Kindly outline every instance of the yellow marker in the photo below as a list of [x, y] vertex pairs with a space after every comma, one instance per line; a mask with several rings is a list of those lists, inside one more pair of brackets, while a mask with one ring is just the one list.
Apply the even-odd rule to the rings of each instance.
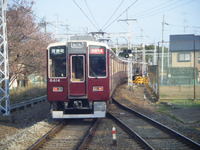
[[133, 80], [133, 83], [138, 84], [148, 84], [149, 81], [147, 77], [138, 76], [134, 79], [136, 80]]

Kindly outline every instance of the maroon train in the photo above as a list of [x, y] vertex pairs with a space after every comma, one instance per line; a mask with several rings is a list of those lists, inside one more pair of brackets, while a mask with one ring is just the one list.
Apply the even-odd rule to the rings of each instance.
[[59, 43], [54, 43], [49, 45], [47, 50], [48, 54], [47, 97], [51, 105], [52, 118], [98, 118], [105, 117], [106, 112], [108, 104], [111, 98], [113, 92], [117, 85], [124, 81], [127, 77], [127, 63], [119, 59], [112, 50], [111, 51], [107, 45], [108, 44], [92, 41], [77, 40], [79, 41], [74, 41]]

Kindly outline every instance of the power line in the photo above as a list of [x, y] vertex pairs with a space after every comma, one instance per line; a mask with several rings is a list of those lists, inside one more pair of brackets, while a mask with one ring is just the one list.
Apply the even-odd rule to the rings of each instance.
[[[185, 26], [185, 25], [178, 25], [169, 23], [171, 24], [168, 25], [176, 27], [180, 27], [181, 28]], [[186, 27], [189, 28], [200, 28], [200, 26], [192, 26], [186, 25]]]
[[87, 0], [84, 0], [86, 6], [90, 14], [90, 15], [94, 21], [95, 25], [100, 29], [100, 28], [91, 10], [87, 2]]
[[[190, 2], [192, 1], [190, 0], [184, 2], [182, 1], [177, 1], [175, 2], [160, 8], [160, 9], [155, 10], [151, 10], [147, 13], [143, 15], [136, 15], [136, 17], [140, 17], [140, 19], [143, 18], [150, 17], [163, 12], [164, 11], [170, 11], [174, 9], [183, 5], [185, 5], [189, 3]], [[181, 3], [178, 2], [183, 2]]]
[[[142, 15], [145, 14], [143, 15], [151, 13], [153, 11], [160, 10], [164, 7], [161, 6], [166, 6], [167, 3], [167, 5], [171, 5], [175, 2], [172, 2], [175, 0], [170, 0], [172, 1], [166, 1], [155, 6], [148, 9], [145, 9], [144, 11], [133, 14], [136, 16]], [[176, 0], [178, 2], [180, 1], [178, 0], [178, 1]]]
[[127, 12], [127, 10], [131, 8], [138, 0], [136, 0], [132, 3], [130, 4], [132, 5], [130, 5], [117, 17], [109, 24], [102, 30], [105, 30], [109, 27], [116, 21], [125, 13]]
[[113, 11], [112, 15], [111, 15], [103, 26], [102, 29], [106, 26], [116, 13], [121, 6], [125, 0], [122, 0], [115, 10]]
[[73, 0], [74, 4], [80, 9], [83, 14], [93, 26], [95, 28], [96, 28], [97, 31], [98, 29], [98, 28], [91, 20], [88, 16], [78, 4], [75, 0]]
[[[187, 30], [192, 31], [192, 29], [194, 33], [197, 32], [195, 33], [200, 32], [200, 26], [196, 26], [184, 25], [180, 25], [168, 23], [170, 24], [167, 24], [171, 27], [181, 29], [179, 28], [184, 28], [184, 32], [185, 31], [187, 27]], [[176, 31], [177, 31], [177, 30], [176, 29]]]

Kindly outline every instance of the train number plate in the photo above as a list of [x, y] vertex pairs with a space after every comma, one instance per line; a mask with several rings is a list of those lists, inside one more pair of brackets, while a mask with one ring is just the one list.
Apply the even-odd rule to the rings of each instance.
[[50, 79], [49, 82], [60, 82], [60, 79]]

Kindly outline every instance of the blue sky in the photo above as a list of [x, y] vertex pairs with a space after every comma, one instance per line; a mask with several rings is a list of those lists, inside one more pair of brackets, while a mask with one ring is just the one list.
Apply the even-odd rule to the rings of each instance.
[[[161, 35], [162, 27], [161, 25], [163, 14], [165, 15], [165, 21], [170, 25], [165, 25], [164, 38], [167, 42], [169, 38], [169, 34], [181, 34], [185, 33], [196, 34], [200, 34], [200, 21], [199, 17], [200, 13], [200, 0], [75, 0], [76, 4], [75, 5], [74, 0], [35, 0], [34, 10], [36, 15], [40, 18], [46, 17], [46, 21], [51, 22], [51, 24], [49, 24], [47, 29], [52, 32], [56, 32], [55, 28], [56, 24], [55, 23], [57, 19], [62, 25], [58, 26], [61, 29], [56, 33], [67, 33], [82, 33], [87, 32], [96, 31], [100, 29], [104, 26], [107, 21], [112, 24], [106, 28], [105, 32], [117, 33], [118, 32], [128, 32], [128, 26], [126, 22], [120, 22], [116, 20], [122, 19], [133, 18], [138, 20], [132, 23], [131, 30], [133, 33], [133, 37], [132, 41], [134, 44], [142, 42], [142, 41], [148, 43], [157, 42], [161, 40]], [[131, 4], [136, 1], [136, 3], [126, 11], [127, 12], [122, 14]], [[90, 19], [90, 22], [85, 16], [82, 11], [84, 11]], [[117, 7], [118, 9], [111, 19], [111, 16]], [[66, 30], [66, 24], [70, 25], [69, 26], [69, 31]], [[118, 18], [121, 13], [122, 15]], [[143, 40], [141, 37], [142, 34]], [[81, 12], [80, 7], [82, 10]], [[90, 11], [92, 14], [91, 16]]]

